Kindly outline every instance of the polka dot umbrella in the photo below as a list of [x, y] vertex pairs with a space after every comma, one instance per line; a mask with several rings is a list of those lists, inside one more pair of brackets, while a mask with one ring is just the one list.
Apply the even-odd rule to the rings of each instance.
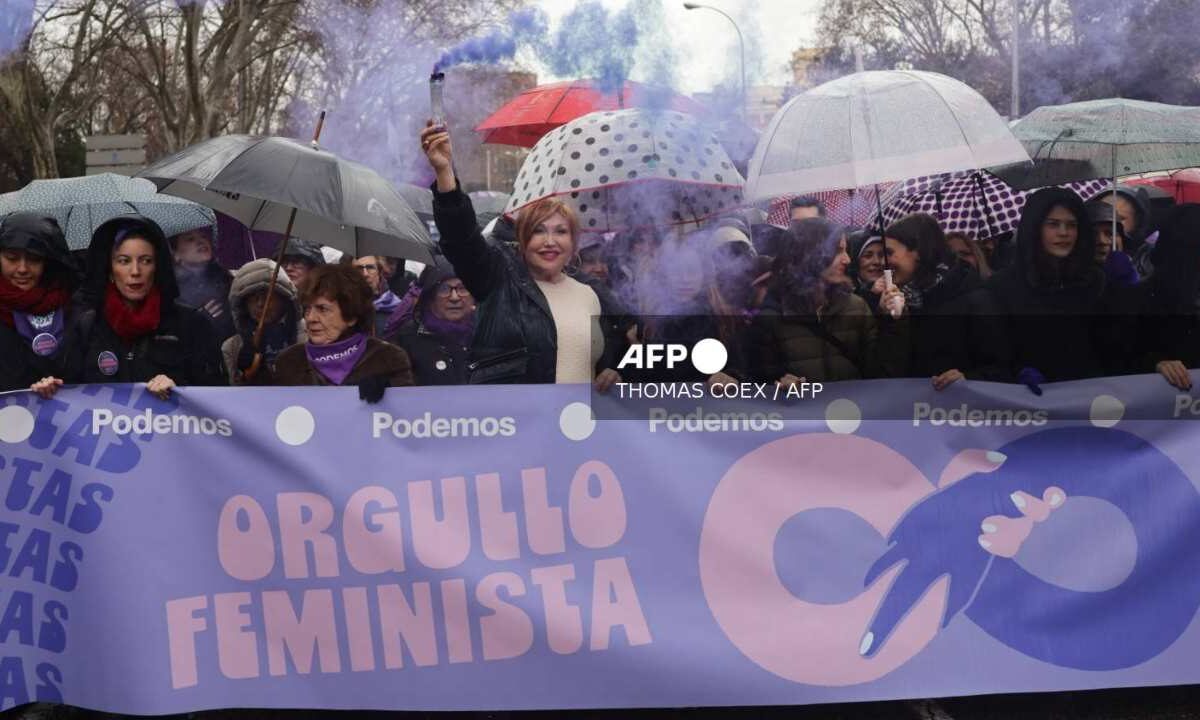
[[[991, 173], [979, 171], [917, 177], [898, 184], [884, 197], [884, 219], [887, 224], [911, 213], [922, 212], [935, 216], [946, 232], [962, 232], [976, 239], [998, 236], [1013, 231], [1017, 225], [1027, 196], [1035, 190], [1016, 190]], [[1103, 180], [1089, 180], [1061, 185], [1076, 192], [1086, 201], [1103, 193], [1108, 186], [1108, 182]]]
[[[804, 196], [818, 200], [825, 206], [828, 218], [836, 223], [847, 227], [860, 228], [866, 227], [875, 223], [878, 215], [878, 206], [876, 200], [876, 189], [872, 187], [861, 190], [854, 189], [817, 192]], [[785, 229], [791, 224], [791, 201], [798, 196], [789, 194], [770, 200], [767, 223]], [[880, 199], [887, 198], [894, 183], [884, 183], [879, 186]]]
[[521, 208], [546, 197], [557, 197], [568, 203], [578, 214], [583, 232], [610, 232], [644, 227], [676, 225], [697, 222], [741, 206], [743, 179], [720, 144], [694, 117], [671, 111], [634, 109], [590, 113], [548, 133], [535, 145], [519, 172], [505, 214], [516, 215]]

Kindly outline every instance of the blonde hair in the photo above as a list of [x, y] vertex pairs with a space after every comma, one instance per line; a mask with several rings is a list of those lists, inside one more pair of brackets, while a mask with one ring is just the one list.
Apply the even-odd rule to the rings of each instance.
[[985, 254], [976, 240], [972, 237], [962, 232], [955, 231], [946, 234], [947, 245], [949, 245], [950, 241], [955, 239], [962, 240], [975, 259], [977, 264], [977, 271], [981, 279], [987, 280], [993, 273]]
[[564, 202], [556, 198], [546, 198], [530, 204], [521, 209], [518, 215], [516, 226], [516, 238], [520, 249], [524, 251], [538, 226], [555, 214], [561, 214], [566, 220], [570, 230], [572, 247], [570, 252], [574, 253], [580, 231], [579, 220], [574, 210]]

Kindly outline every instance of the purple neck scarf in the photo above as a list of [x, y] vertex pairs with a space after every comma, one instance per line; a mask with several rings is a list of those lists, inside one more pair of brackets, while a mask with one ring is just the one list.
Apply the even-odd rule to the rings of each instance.
[[323, 377], [335, 385], [341, 385], [365, 352], [367, 336], [362, 333], [357, 333], [344, 340], [326, 345], [315, 345], [310, 342], [305, 344], [305, 351], [311, 366]]
[[387, 291], [375, 298], [373, 302], [376, 311], [386, 314], [390, 314], [401, 303], [401, 299], [391, 290]]
[[64, 314], [61, 307], [49, 313], [38, 315], [29, 314], [17, 311], [13, 311], [14, 328], [19, 335], [31, 343], [31, 347], [35, 354], [45, 357], [54, 354], [60, 346], [64, 330]]
[[473, 323], [469, 316], [464, 320], [455, 322], [438, 318], [432, 311], [432, 309], [427, 307], [422, 311], [421, 323], [426, 330], [435, 335], [448, 340], [460, 346], [465, 346], [469, 345], [473, 329]]

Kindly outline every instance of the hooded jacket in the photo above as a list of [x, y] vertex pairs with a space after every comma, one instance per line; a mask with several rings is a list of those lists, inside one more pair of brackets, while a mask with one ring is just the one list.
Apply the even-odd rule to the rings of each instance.
[[[61, 229], [53, 218], [33, 213], [15, 213], [6, 217], [0, 225], [0, 249], [22, 250], [46, 259], [43, 275], [39, 285], [45, 288], [59, 287], [68, 294], [78, 285], [77, 272]], [[23, 389], [44, 377], [63, 375], [65, 354], [65, 335], [55, 350], [47, 355], [38, 354], [32, 347], [38, 336], [38, 330], [33, 331], [33, 340], [5, 324], [0, 324], [0, 391]], [[64, 333], [75, 315], [72, 305], [68, 302], [60, 307]]]
[[1127, 200], [1133, 205], [1137, 219], [1137, 229], [1131, 232], [1126, 228], [1126, 252], [1132, 255], [1139, 249], [1153, 230], [1151, 226], [1153, 221], [1150, 205], [1149, 197], [1144, 189], [1120, 183], [1116, 188], [1116, 194]]
[[426, 311], [435, 300], [436, 289], [443, 281], [456, 277], [453, 268], [447, 264], [437, 263], [426, 268], [419, 280], [420, 294], [408, 320], [402, 323], [397, 331], [386, 339], [405, 350], [409, 355], [417, 385], [459, 385], [468, 383], [469, 348], [470, 338], [465, 345], [453, 338], [438, 333], [426, 325], [424, 319]]
[[[251, 343], [257, 327], [258, 318], [251, 315], [246, 300], [255, 293], [268, 290], [275, 265], [274, 260], [263, 258], [246, 263], [234, 274], [229, 293], [228, 301], [236, 334], [226, 339], [221, 348], [227, 373], [232, 385], [258, 384], [252, 381], [247, 384], [239, 367], [238, 359], [243, 347]], [[286, 310], [280, 320], [267, 326], [264, 330], [262, 351], [266, 362], [271, 365], [279, 352], [294, 344], [307, 341], [297, 289], [282, 269], [276, 274], [275, 297], [272, 302], [283, 302]]]
[[[95, 231], [87, 256], [87, 282], [77, 296], [80, 309], [68, 331], [65, 379], [68, 383], [146, 382], [160, 374], [168, 376], [178, 385], [225, 385], [226, 379], [219, 344], [206, 313], [181, 303], [167, 240], [156, 223], [140, 215], [124, 215], [105, 222]], [[130, 343], [124, 342], [109, 326], [103, 311], [115, 236], [120, 230], [134, 229], [149, 240], [155, 249], [154, 283], [159, 289], [161, 300], [160, 320], [156, 330]]]
[[[1095, 230], [1088, 218], [1083, 202], [1075, 192], [1061, 188], [1045, 188], [1030, 195], [1023, 209], [1016, 236], [1016, 257], [1013, 265], [992, 276], [986, 284], [1003, 326], [1002, 348], [1008, 379], [1014, 379], [1022, 368], [1035, 368], [1050, 382], [1094, 377], [1118, 371], [1121, 364], [1112, 346], [1114, 330], [1109, 306], [1110, 296], [1103, 272], [1094, 264]], [[1056, 205], [1067, 209], [1076, 217], [1078, 238], [1069, 256], [1056, 264], [1042, 249], [1041, 236], [1044, 220]]]
[[[444, 194], [434, 187], [434, 212], [442, 251], [477, 302], [476, 328], [468, 371], [471, 383], [554, 383], [557, 369], [557, 330], [548, 302], [519, 256], [511, 248], [485, 241], [479, 229], [469, 197], [458, 188]], [[612, 331], [617, 325], [601, 319], [601, 325], [605, 332], [605, 349], [596, 368], [614, 367], [620, 343], [619, 333]], [[585, 283], [597, 293], [603, 315], [608, 316], [617, 303], [596, 284]]]

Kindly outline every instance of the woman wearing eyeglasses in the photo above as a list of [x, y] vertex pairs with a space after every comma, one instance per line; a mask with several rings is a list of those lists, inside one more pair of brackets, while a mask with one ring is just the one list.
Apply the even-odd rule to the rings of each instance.
[[416, 385], [447, 385], [468, 384], [469, 349], [474, 325], [475, 301], [448, 263], [427, 266], [419, 279], [420, 293], [411, 317], [387, 340], [404, 349], [411, 359]]

